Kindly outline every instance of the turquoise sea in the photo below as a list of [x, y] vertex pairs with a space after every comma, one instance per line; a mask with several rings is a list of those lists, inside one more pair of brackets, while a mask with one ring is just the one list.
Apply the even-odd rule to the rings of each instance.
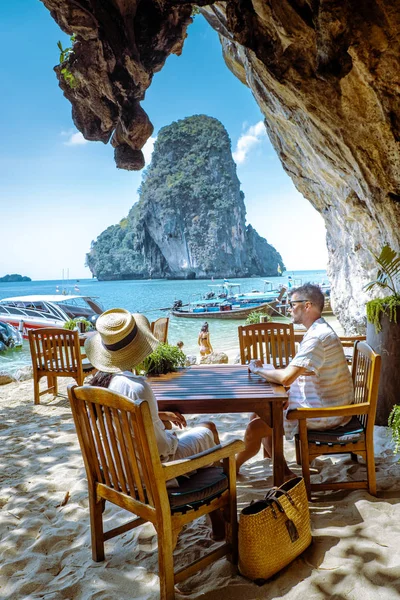
[[[56, 294], [56, 285], [61, 290], [65, 289], [69, 293], [97, 296], [105, 310], [117, 307], [125, 308], [133, 312], [142, 312], [151, 321], [168, 313], [159, 309], [172, 306], [174, 300], [180, 299], [185, 303], [209, 291], [209, 285], [222, 284], [224, 280], [169, 280], [122, 281], [100, 282], [90, 279], [66, 282], [61, 280], [37, 281], [10, 284], [0, 282], [0, 299], [9, 297], [36, 294]], [[183, 351], [187, 354], [198, 354], [197, 335], [203, 321], [196, 319], [172, 318], [169, 327], [169, 343], [174, 344], [181, 339], [184, 343]], [[238, 348], [237, 328], [243, 321], [223, 321], [210, 319], [209, 324], [211, 342], [215, 351], [232, 352], [232, 348]], [[30, 364], [30, 355], [28, 345], [25, 340], [23, 350], [10, 352], [0, 356], [0, 370], [12, 372], [24, 365]], [[328, 282], [325, 270], [317, 271], [286, 271], [282, 277], [266, 278], [277, 286], [287, 284], [288, 276], [306, 282]], [[257, 289], [262, 291], [264, 287], [264, 278], [247, 278], [245, 279], [229, 279], [230, 282], [241, 284], [241, 292]], [[78, 285], [81, 292], [74, 292], [74, 285]]]

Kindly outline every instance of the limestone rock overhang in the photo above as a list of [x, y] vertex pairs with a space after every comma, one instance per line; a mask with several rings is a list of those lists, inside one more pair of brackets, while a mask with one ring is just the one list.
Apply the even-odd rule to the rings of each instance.
[[[354, 332], [365, 317], [363, 284], [373, 277], [375, 265], [371, 253], [379, 254], [381, 246], [388, 242], [395, 250], [400, 250], [400, 13], [398, 0], [231, 0], [213, 3], [200, 1], [195, 3], [219, 34], [227, 66], [250, 88], [264, 115], [268, 135], [285, 169], [298, 189], [322, 215], [326, 224], [329, 259], [328, 273], [333, 287], [333, 305], [347, 331]], [[68, 61], [55, 68], [62, 90], [71, 103], [73, 120], [86, 139], [113, 143], [117, 167], [127, 169], [141, 169], [144, 164], [142, 148], [154, 128], [140, 105], [155, 73], [162, 68], [169, 53], [180, 54], [194, 5], [183, 1], [144, 0], [42, 0], [64, 32], [78, 36]], [[64, 67], [73, 75], [72, 86], [61, 72]]]
[[71, 102], [73, 122], [87, 140], [113, 144], [116, 167], [129, 170], [141, 170], [144, 166], [144, 158], [141, 150], [153, 131], [153, 127], [148, 116], [140, 104], [152, 80], [153, 74], [161, 69], [170, 53], [180, 55], [188, 26], [192, 21], [191, 16], [192, 8], [190, 4], [180, 3], [176, 5], [156, 1], [112, 0], [91, 1], [83, 0], [42, 0], [64, 32], [75, 37], [73, 51], [66, 61], [54, 68], [64, 96]]

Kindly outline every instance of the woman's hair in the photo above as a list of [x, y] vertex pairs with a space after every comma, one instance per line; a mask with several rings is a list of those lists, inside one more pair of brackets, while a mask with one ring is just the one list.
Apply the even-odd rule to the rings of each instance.
[[201, 328], [201, 331], [204, 332], [208, 332], [208, 328], [209, 328], [208, 322], [204, 322]]
[[110, 373], [99, 371], [95, 373], [90, 382], [90, 385], [93, 386], [105, 388], [108, 388], [110, 384], [111, 380], [113, 376], [113, 373]]

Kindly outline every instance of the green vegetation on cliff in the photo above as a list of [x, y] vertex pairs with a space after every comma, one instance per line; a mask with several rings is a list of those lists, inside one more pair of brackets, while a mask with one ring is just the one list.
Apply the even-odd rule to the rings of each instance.
[[232, 158], [230, 139], [223, 125], [215, 119], [201, 114], [178, 121], [160, 130], [154, 149], [152, 161], [145, 174], [139, 191], [140, 199], [131, 209], [127, 218], [122, 219], [119, 224], [111, 226], [100, 235], [87, 256], [87, 264], [97, 279], [123, 279], [157, 277], [183, 278], [234, 277], [257, 275], [277, 275], [278, 264], [284, 268], [280, 254], [250, 226], [246, 226], [244, 198], [236, 172], [236, 166]]

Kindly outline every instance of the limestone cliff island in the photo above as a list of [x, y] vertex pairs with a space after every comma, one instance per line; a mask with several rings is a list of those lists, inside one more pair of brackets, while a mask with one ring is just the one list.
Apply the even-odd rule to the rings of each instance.
[[230, 137], [224, 127], [217, 119], [202, 115], [196, 115], [173, 123], [161, 129], [156, 141], [151, 163], [145, 172], [139, 192], [139, 200], [131, 209], [127, 217], [103, 231], [92, 245], [87, 257], [87, 265], [98, 280], [110, 280], [152, 278], [180, 279], [264, 276], [278, 276], [278, 266], [284, 271], [282, 256], [250, 225], [246, 225], [244, 197], [236, 172], [236, 165], [232, 158]]
[[31, 277], [23, 276], [19, 274], [8, 274], [0, 278], [0, 283], [7, 283], [22, 282], [26, 282], [31, 281]]

